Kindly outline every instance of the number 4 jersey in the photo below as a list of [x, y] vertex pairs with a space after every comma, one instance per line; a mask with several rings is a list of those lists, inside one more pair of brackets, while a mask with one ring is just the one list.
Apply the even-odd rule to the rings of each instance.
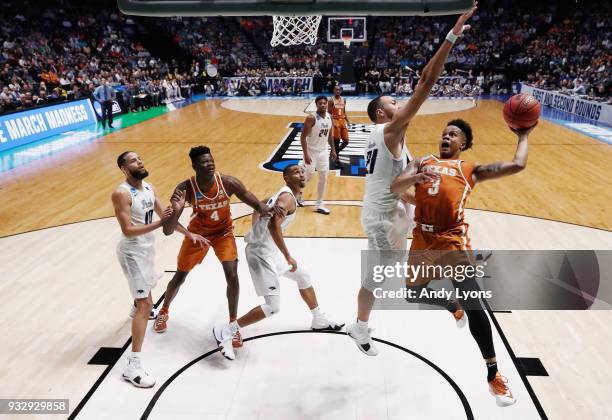
[[412, 158], [405, 145], [402, 146], [402, 152], [400, 158], [395, 158], [388, 149], [384, 140], [384, 132], [385, 124], [376, 124], [369, 137], [365, 152], [366, 169], [365, 192], [363, 202], [363, 207], [364, 211], [374, 211], [384, 213], [389, 213], [395, 211], [399, 197], [390, 191], [390, 186], [392, 182], [406, 167]]
[[222, 232], [232, 227], [232, 220], [230, 210], [230, 198], [226, 192], [219, 172], [214, 174], [215, 181], [210, 189], [205, 192], [200, 191], [195, 177], [191, 177], [189, 181], [192, 189], [191, 200], [193, 211], [188, 229], [190, 231], [205, 236], [213, 236]]

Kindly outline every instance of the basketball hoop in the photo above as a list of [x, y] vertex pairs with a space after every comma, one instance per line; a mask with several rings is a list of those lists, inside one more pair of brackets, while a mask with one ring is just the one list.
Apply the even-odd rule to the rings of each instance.
[[353, 37], [352, 34], [343, 34], [342, 36], [342, 40], [344, 44], [345, 48], [349, 49], [352, 39], [353, 41]]
[[321, 15], [303, 16], [278, 16], [274, 15], [273, 20], [274, 30], [270, 44], [273, 48], [279, 45], [285, 46], [305, 44], [313, 45], [316, 43], [318, 30], [322, 17]]

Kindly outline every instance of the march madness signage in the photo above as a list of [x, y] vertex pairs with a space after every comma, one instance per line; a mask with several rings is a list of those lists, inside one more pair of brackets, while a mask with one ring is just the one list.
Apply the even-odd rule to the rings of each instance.
[[598, 102], [581, 99], [576, 96], [570, 96], [556, 91], [542, 90], [522, 83], [521, 88], [521, 93], [531, 94], [544, 106], [563, 111], [591, 120], [605, 123], [612, 126], [612, 106], [607, 104]]
[[[365, 177], [365, 169], [364, 150], [369, 136], [374, 126], [373, 124], [366, 124], [358, 123], [356, 124], [349, 124], [349, 144], [342, 152], [340, 157], [341, 161], [340, 168], [336, 169], [338, 174], [342, 176]], [[273, 171], [282, 172], [284, 168], [291, 164], [296, 164], [303, 160], [303, 151], [301, 145], [300, 139], [303, 123], [294, 122], [288, 126], [289, 130], [286, 136], [280, 140], [280, 144], [272, 153], [266, 162], [261, 165], [264, 169]], [[331, 164], [329, 168], [335, 168]]]

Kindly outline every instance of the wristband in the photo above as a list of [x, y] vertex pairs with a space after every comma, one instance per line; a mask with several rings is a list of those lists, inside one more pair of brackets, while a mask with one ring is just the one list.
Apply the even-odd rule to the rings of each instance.
[[451, 29], [448, 33], [445, 39], [448, 40], [451, 44], [455, 44], [455, 43], [459, 36], [455, 35]]

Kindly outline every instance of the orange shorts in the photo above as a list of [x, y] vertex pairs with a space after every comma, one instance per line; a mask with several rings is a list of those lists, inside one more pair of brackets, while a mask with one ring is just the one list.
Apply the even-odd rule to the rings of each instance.
[[[238, 256], [236, 243], [232, 226], [219, 234], [208, 236], [203, 236], [210, 241], [217, 257], [221, 262], [237, 260]], [[201, 263], [209, 250], [210, 246], [200, 246], [185, 238], [180, 249], [177, 259], [177, 267], [179, 271], [189, 272], [197, 265]]]
[[[423, 231], [418, 224], [413, 231], [413, 237], [408, 258], [408, 264], [414, 266], [453, 266], [461, 264], [470, 264], [473, 259], [469, 237], [467, 236], [468, 224], [464, 224], [439, 232], [431, 232]], [[440, 277], [433, 274], [436, 270], [432, 270], [430, 275], [422, 275], [417, 278], [413, 279], [413, 285], [420, 285]]]
[[346, 119], [333, 119], [333, 140], [339, 140], [341, 139], [347, 141], [349, 140], [348, 128], [347, 124]]

